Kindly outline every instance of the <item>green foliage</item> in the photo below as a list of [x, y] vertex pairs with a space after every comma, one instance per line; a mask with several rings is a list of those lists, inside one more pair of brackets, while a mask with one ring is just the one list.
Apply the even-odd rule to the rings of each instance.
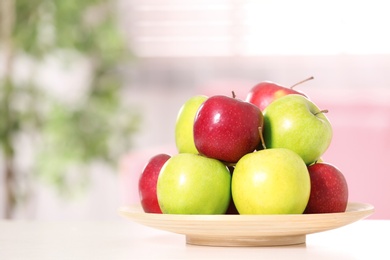
[[[12, 43], [12, 63], [18, 56], [27, 56], [37, 64], [48, 57], [56, 57], [58, 61], [71, 66], [73, 61], [71, 55], [56, 55], [56, 53], [73, 53], [88, 60], [92, 70], [92, 78], [86, 95], [83, 101], [70, 104], [46, 91], [39, 85], [33, 75], [27, 82], [15, 78], [10, 70], [0, 81], [0, 113], [2, 120], [0, 124], [0, 142], [3, 156], [13, 159], [16, 150], [14, 140], [22, 133], [34, 138], [36, 157], [36, 164], [31, 171], [56, 186], [61, 192], [70, 194], [75, 187], [83, 188], [88, 181], [88, 165], [99, 161], [114, 167], [120, 155], [131, 147], [131, 138], [137, 128], [140, 117], [135, 108], [125, 104], [123, 98], [123, 85], [117, 68], [132, 57], [118, 28], [113, 3], [109, 0], [12, 0], [14, 4], [15, 19], [11, 39], [1, 39], [0, 44], [8, 40]], [[67, 175], [76, 169], [78, 173], [76, 181]], [[0, 16], [0, 23], [6, 17]]]
[[[85, 185], [85, 180], [88, 170], [85, 166], [98, 161], [107, 163], [115, 167], [119, 157], [131, 146], [131, 137], [137, 128], [139, 117], [132, 107], [118, 106], [119, 92], [116, 88], [108, 89], [104, 91], [93, 91], [82, 105], [69, 108], [67, 104], [63, 103], [53, 103], [42, 128], [42, 133], [44, 134], [43, 145], [38, 162], [37, 173], [47, 181], [55, 184], [63, 194], [69, 194], [75, 191], [74, 189], [81, 188]], [[64, 172], [74, 169], [76, 167], [80, 175], [76, 176], [77, 181], [72, 183], [73, 179], [69, 180]]]

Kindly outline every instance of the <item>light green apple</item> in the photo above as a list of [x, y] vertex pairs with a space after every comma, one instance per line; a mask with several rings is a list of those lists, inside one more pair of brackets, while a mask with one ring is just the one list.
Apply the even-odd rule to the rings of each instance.
[[208, 97], [203, 95], [197, 95], [192, 97], [183, 104], [178, 113], [176, 121], [175, 130], [175, 142], [179, 153], [191, 153], [198, 154], [198, 150], [196, 148], [194, 143], [193, 130], [194, 120], [199, 107]]
[[231, 195], [231, 175], [227, 167], [220, 161], [199, 155], [187, 153], [180, 153], [171, 157], [164, 165], [160, 172], [157, 183], [157, 197], [162, 213], [167, 214], [224, 214], [229, 206]]
[[292, 94], [280, 98], [271, 103], [264, 111], [264, 124], [263, 137], [267, 148], [288, 148], [300, 155], [307, 165], [311, 164], [320, 158], [328, 148], [331, 142], [333, 133], [331, 124], [325, 114], [311, 101], [302, 95]]
[[291, 150], [283, 148], [276, 148], [257, 151], [243, 156], [237, 163], [232, 178], [232, 197], [239, 214], [300, 214], [304, 212], [310, 196], [310, 176], [307, 167], [301, 157]]

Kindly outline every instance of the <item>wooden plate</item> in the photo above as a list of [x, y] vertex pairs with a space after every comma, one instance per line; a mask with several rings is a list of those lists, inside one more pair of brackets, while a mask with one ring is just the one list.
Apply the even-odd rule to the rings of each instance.
[[163, 230], [185, 235], [187, 244], [215, 246], [274, 246], [289, 245], [305, 243], [307, 234], [329, 230], [344, 226], [364, 218], [370, 215], [374, 212], [374, 208], [371, 204], [349, 202], [346, 212], [342, 213], [320, 214], [302, 214], [280, 215], [186, 215], [164, 214], [156, 214], [144, 213], [140, 205], [135, 205], [127, 207], [122, 207], [118, 210], [120, 215], [143, 225]]

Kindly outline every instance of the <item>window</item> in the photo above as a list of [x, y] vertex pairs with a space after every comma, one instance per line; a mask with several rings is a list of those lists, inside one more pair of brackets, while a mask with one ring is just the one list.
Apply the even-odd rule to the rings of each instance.
[[135, 0], [122, 1], [121, 8], [129, 39], [136, 54], [141, 57], [220, 56], [226, 57], [237, 56], [284, 55], [382, 54], [390, 54], [390, 36], [387, 32], [390, 19], [387, 1], [381, 0], [373, 0], [369, 1], [337, 0], [320, 1], [298, 0], [292, 1], [282, 0]]

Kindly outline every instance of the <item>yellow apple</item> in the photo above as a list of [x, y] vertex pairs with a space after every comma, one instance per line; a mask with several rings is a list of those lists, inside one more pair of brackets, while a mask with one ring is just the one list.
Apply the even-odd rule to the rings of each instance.
[[300, 156], [291, 150], [283, 148], [273, 148], [262, 150], [245, 155], [240, 159], [236, 165], [232, 179], [232, 195], [234, 202], [239, 214], [300, 214], [304, 212], [310, 196], [310, 187], [311, 189], [310, 176], [306, 164]]
[[201, 95], [197, 95], [192, 97], [183, 104], [178, 113], [176, 121], [175, 130], [175, 142], [179, 153], [189, 153], [198, 154], [198, 150], [196, 148], [194, 143], [193, 130], [194, 120], [197, 112], [200, 106], [207, 98], [207, 96]]

